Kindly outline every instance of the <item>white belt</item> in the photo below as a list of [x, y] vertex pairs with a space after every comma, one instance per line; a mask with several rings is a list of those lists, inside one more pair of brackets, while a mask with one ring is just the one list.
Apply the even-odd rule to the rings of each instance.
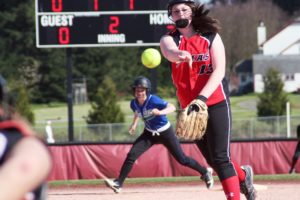
[[168, 129], [171, 125], [169, 121], [168, 120], [167, 124], [160, 128], [156, 130], [152, 130], [147, 128], [145, 129], [152, 133], [152, 136], [156, 136], [155, 135], [159, 136], [160, 134], [160, 132], [162, 132]]

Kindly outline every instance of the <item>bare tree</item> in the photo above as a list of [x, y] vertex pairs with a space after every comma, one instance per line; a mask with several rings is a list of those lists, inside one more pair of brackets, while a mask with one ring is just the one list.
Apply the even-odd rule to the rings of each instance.
[[249, 0], [245, 3], [238, 3], [229, 5], [227, 4], [220, 4], [212, 7], [212, 16], [220, 20], [222, 28], [220, 33], [223, 39], [225, 46], [226, 50], [227, 66], [230, 73], [235, 65], [238, 61], [251, 57], [258, 49], [257, 44], [257, 27], [260, 21], [263, 21], [267, 29], [267, 38], [273, 35], [284, 26], [287, 22], [288, 17], [282, 10], [272, 3], [272, 0]]

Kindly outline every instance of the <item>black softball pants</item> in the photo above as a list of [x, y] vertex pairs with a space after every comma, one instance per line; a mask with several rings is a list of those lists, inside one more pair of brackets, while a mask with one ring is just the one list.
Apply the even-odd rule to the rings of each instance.
[[145, 152], [155, 144], [159, 144], [160, 143], [164, 145], [175, 159], [181, 164], [185, 166], [189, 167], [197, 171], [201, 174], [205, 174], [207, 171], [207, 169], [199, 164], [197, 161], [185, 155], [180, 145], [179, 141], [175, 135], [172, 126], [158, 135], [152, 136], [152, 132], [148, 131], [149, 130], [144, 129], [143, 133], [137, 138], [129, 152], [124, 162], [119, 175], [118, 180], [122, 187], [123, 183], [131, 170], [135, 161]]
[[225, 101], [221, 102], [208, 108], [208, 113], [209, 115], [207, 128], [206, 133], [202, 139], [195, 141], [198, 147], [202, 153], [209, 165], [215, 170], [219, 177], [221, 181], [236, 175], [236, 172], [230, 158], [230, 152], [231, 120], [231, 116], [230, 105]]

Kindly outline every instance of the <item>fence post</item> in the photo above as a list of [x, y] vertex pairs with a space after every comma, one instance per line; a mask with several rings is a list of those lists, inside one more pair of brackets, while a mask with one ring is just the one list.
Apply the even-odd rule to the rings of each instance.
[[45, 129], [47, 136], [47, 142], [49, 143], [53, 143], [55, 142], [52, 129], [51, 124], [53, 123], [49, 120], [48, 122], [47, 120], [47, 123], [45, 127]]
[[286, 104], [286, 112], [287, 120], [286, 118], [287, 122], [287, 138], [290, 138], [291, 136], [290, 121], [290, 104], [288, 101]]

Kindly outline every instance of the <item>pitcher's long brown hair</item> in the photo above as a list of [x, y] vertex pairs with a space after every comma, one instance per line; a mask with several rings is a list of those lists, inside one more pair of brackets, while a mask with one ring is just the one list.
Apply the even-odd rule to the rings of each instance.
[[191, 22], [194, 29], [197, 33], [205, 33], [209, 32], [218, 33], [221, 28], [220, 24], [218, 20], [208, 16], [209, 10], [205, 8], [204, 4], [191, 4], [188, 6], [190, 6], [193, 12], [192, 22]]

